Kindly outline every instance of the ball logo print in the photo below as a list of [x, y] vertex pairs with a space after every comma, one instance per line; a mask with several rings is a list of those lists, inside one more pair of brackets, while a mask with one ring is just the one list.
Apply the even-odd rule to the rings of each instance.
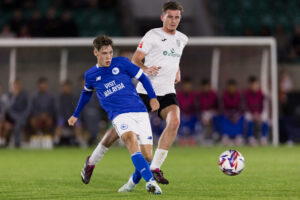
[[167, 51], [163, 51], [163, 55], [167, 55], [169, 53]]
[[119, 68], [116, 67], [112, 69], [112, 73], [115, 75], [119, 74]]
[[243, 170], [245, 166], [245, 160], [241, 153], [235, 150], [229, 150], [222, 153], [219, 158], [219, 167], [223, 173], [227, 175], [234, 176], [240, 174]]
[[126, 124], [122, 124], [121, 127], [122, 130], [126, 130], [128, 127], [128, 125]]

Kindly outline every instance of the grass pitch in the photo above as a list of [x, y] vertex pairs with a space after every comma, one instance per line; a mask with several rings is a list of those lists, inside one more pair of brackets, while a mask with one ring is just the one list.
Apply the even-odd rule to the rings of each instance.
[[187, 148], [173, 147], [170, 151], [167, 159], [162, 168], [170, 182], [167, 186], [161, 186], [164, 195], [158, 196], [148, 194], [145, 189], [145, 182], [142, 180], [133, 193], [117, 193], [118, 188], [127, 181], [130, 174], [133, 170], [129, 154], [125, 148], [112, 147], [95, 169], [91, 182], [87, 186], [80, 181], [80, 171], [87, 155], [91, 153], [93, 149], [61, 148], [49, 151], [45, 150], [22, 150], [0, 149], [0, 200], [19, 199], [102, 199], [108, 200], [113, 199], [160, 199], [169, 200], [186, 199], [190, 200], [195, 199], [300, 199], [300, 146], [291, 148], [284, 147], [275, 148], [271, 147], [259, 148], [242, 147], [237, 149], [244, 155], [246, 162], [246, 167], [240, 175], [233, 177], [224, 175], [218, 168], [218, 156], [227, 149], [222, 147], [202, 148], [203, 147]]

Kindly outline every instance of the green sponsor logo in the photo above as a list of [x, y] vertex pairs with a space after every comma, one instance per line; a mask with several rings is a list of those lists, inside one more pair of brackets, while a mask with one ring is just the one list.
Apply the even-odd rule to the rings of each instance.
[[181, 57], [181, 54], [177, 54], [174, 49], [173, 47], [171, 50], [170, 48], [170, 52], [166, 51], [163, 51], [163, 55], [166, 56], [177, 57]]

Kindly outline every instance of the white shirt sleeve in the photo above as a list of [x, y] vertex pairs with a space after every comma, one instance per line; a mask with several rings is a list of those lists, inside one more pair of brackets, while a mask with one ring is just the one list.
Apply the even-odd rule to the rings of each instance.
[[151, 32], [147, 32], [141, 40], [139, 44], [138, 45], [137, 50], [138, 50], [146, 54], [147, 55], [151, 49], [153, 44], [153, 37], [150, 35], [152, 35]]

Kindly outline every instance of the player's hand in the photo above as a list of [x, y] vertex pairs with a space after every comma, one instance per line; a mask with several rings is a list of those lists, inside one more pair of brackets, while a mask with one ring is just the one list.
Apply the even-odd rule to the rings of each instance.
[[145, 73], [150, 76], [156, 76], [161, 68], [160, 66], [152, 66], [150, 67], [149, 67], [145, 69], [144, 70]]
[[152, 111], [152, 112], [158, 110], [160, 106], [159, 102], [158, 102], [157, 98], [153, 98], [150, 100], [150, 104]]
[[69, 127], [70, 126], [74, 126], [78, 119], [79, 118], [77, 118], [73, 116], [71, 116], [68, 120]]

